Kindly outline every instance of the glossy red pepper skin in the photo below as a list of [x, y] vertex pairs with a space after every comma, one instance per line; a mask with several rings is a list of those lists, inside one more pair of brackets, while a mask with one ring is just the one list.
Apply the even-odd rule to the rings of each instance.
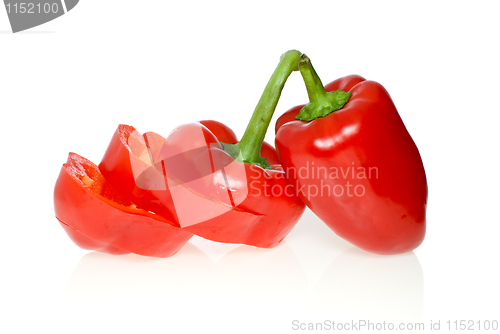
[[[225, 152], [220, 142], [236, 143], [237, 139], [233, 131], [223, 124], [215, 121], [202, 121], [198, 123], [187, 124], [176, 128], [165, 140], [163, 145], [158, 141], [148, 140], [152, 133], [144, 134], [143, 151], [147, 145], [153, 157], [155, 168], [151, 170], [150, 179], [154, 180], [163, 178], [168, 179], [162, 172], [161, 156], [172, 151], [187, 152], [206, 147], [214, 161], [231, 161], [240, 172], [234, 172], [235, 168], [227, 170], [225, 175], [228, 184], [224, 183], [222, 178], [214, 173], [205, 176], [206, 188], [195, 191], [202, 194], [197, 197], [191, 194], [183, 200], [174, 203], [172, 192], [168, 187], [161, 189], [141, 189], [137, 184], [133, 169], [134, 153], [130, 159], [133, 149], [129, 146], [130, 136], [138, 136], [133, 127], [120, 125], [112, 139], [99, 167], [105, 178], [125, 196], [142, 208], [156, 213], [174, 220], [176, 225], [187, 231], [208, 239], [220, 242], [245, 244], [265, 248], [275, 247], [288, 234], [303, 213], [305, 206], [290, 188], [292, 188], [281, 169], [276, 152], [271, 145], [263, 142], [261, 154], [273, 168], [270, 170], [246, 163], [237, 162]], [[208, 219], [186, 223], [186, 212], [178, 207], [190, 204], [191, 211], [187, 220], [193, 219], [203, 211], [212, 210], [219, 213]], [[186, 168], [197, 163], [193, 160], [178, 163], [186, 163]], [[227, 200], [228, 188], [230, 192], [234, 203]], [[202, 141], [195, 133], [203, 133]], [[210, 203], [200, 200], [210, 198]], [[160, 138], [155, 133], [152, 138]], [[166, 180], [165, 185], [172, 180]], [[199, 199], [201, 204], [196, 204]]]
[[80, 247], [112, 254], [122, 254], [133, 253], [141, 255], [156, 257], [167, 257], [173, 255], [192, 237], [192, 233], [173, 226], [171, 222], [147, 211], [136, 208], [135, 204], [124, 198], [103, 178], [96, 165], [84, 158], [74, 153], [70, 153], [67, 163], [63, 165], [56, 183], [54, 193], [54, 202], [56, 217], [72, 240]]
[[[306, 205], [338, 235], [355, 245], [367, 251], [380, 254], [393, 254], [411, 251], [420, 245], [424, 238], [426, 226], [427, 183], [423, 164], [418, 150], [402, 121], [387, 91], [379, 84], [356, 75], [351, 75], [334, 81], [325, 86], [326, 91], [341, 90], [352, 93], [345, 107], [326, 116], [307, 122], [295, 119], [303, 106], [294, 107], [279, 118], [276, 125], [276, 146], [282, 165]], [[359, 185], [357, 194], [362, 196], [354, 194], [355, 185]], [[351, 196], [347, 195], [351, 183]], [[313, 196], [317, 188], [320, 195]], [[361, 172], [365, 170], [365, 179]], [[313, 170], [316, 175], [311, 177]]]

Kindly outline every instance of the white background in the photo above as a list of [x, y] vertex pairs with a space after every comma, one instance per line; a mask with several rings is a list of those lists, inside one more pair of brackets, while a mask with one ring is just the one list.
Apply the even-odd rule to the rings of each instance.
[[[5, 10], [0, 7], [0, 29], [1, 191], [3, 212], [0, 239], [0, 333], [76, 333], [182, 333], [186, 332], [251, 333], [295, 333], [292, 321], [309, 322], [371, 320], [376, 323], [423, 323], [430, 332], [430, 323], [439, 321], [444, 332], [447, 320], [500, 320], [499, 255], [499, 79], [499, 2], [447, 2], [273, 1], [158, 1], [82, 0], [71, 12], [47, 24], [12, 35]], [[281, 54], [292, 48], [308, 54], [324, 83], [352, 73], [382, 83], [391, 94], [403, 120], [421, 153], [428, 179], [429, 193], [427, 238], [415, 252], [397, 256], [372, 256], [340, 239], [309, 211], [280, 246], [269, 251], [245, 246], [218, 244], [194, 237], [177, 255], [167, 259], [155, 259], [131, 255], [115, 256], [85, 251], [74, 245], [54, 218], [52, 193], [57, 175], [69, 152], [77, 152], [98, 164], [118, 123], [134, 125], [140, 132], [153, 131], [166, 135], [177, 125], [203, 119], [215, 119], [226, 123], [241, 137], [254, 107]], [[308, 99], [299, 74], [291, 74], [273, 121], [287, 109]], [[274, 142], [272, 129], [265, 138]]]

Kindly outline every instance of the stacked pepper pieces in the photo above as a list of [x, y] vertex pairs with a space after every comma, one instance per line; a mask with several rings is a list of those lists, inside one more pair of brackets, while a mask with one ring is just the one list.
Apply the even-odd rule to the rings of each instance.
[[166, 139], [152, 132], [141, 135], [132, 126], [120, 125], [115, 133], [99, 167], [72, 152], [63, 166], [55, 188], [55, 206], [56, 216], [71, 238], [81, 247], [115, 254], [134, 253], [147, 256], [166, 257], [174, 254], [195, 234], [214, 241], [245, 244], [265, 248], [274, 247], [287, 235], [302, 215], [306, 205], [296, 196], [288, 196], [284, 193], [264, 195], [266, 188], [285, 188], [290, 186], [279, 163], [275, 149], [263, 140], [286, 80], [297, 65], [301, 55], [299, 51], [290, 51], [284, 55], [269, 82], [256, 108], [247, 130], [239, 143], [233, 131], [223, 124], [215, 121], [204, 121], [178, 126]]
[[[134, 253], [147, 256], [166, 257], [173, 255], [194, 235], [220, 242], [238, 243], [267, 248], [277, 246], [300, 219], [306, 205], [340, 236], [366, 250], [377, 253], [390, 254], [410, 251], [418, 246], [424, 238], [427, 186], [423, 166], [417, 149], [400, 118], [389, 96], [382, 86], [358, 76], [345, 77], [323, 87], [308, 58], [296, 50], [285, 53], [268, 83], [243, 136], [239, 143], [233, 131], [218, 121], [203, 121], [179, 126], [166, 138], [150, 131], [141, 135], [133, 126], [119, 125], [99, 166], [74, 153], [70, 153], [67, 163], [63, 165], [55, 187], [54, 198], [56, 217], [70, 237], [79, 247], [115, 254]], [[282, 116], [276, 124], [276, 143], [278, 152], [263, 140], [288, 76], [298, 68], [303, 76], [310, 99], [310, 104], [293, 108]], [[343, 167], [352, 169], [352, 174], [343, 172], [343, 178], [329, 176], [324, 172], [321, 177], [305, 177], [301, 170], [314, 173], [314, 168], [329, 171]], [[370, 168], [377, 168], [377, 178], [353, 176]], [[338, 189], [350, 186], [358, 193], [338, 196]], [[328, 194], [317, 194], [319, 188], [328, 190]], [[312, 196], [313, 185], [316, 193]]]

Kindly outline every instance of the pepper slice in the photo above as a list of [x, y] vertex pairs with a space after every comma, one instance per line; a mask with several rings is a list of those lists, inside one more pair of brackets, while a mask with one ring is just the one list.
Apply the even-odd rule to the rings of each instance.
[[181, 125], [166, 138], [151, 132], [142, 135], [131, 126], [120, 125], [115, 133], [99, 167], [72, 152], [67, 163], [63, 166], [54, 191], [56, 216], [70, 236], [82, 247], [117, 254], [132, 252], [143, 255], [163, 257], [173, 255], [186, 243], [193, 233], [211, 240], [232, 243], [240, 243], [266, 248], [276, 246], [290, 231], [303, 213], [305, 206], [295, 194], [292, 186], [285, 177], [274, 148], [263, 140], [284, 85], [289, 75], [297, 66], [301, 53], [293, 50], [283, 55], [260, 100], [240, 143], [233, 132], [222, 123], [211, 121]]
[[[224, 150], [214, 132], [233, 144], [238, 143], [234, 133], [225, 125], [216, 121], [203, 121], [177, 127], [163, 142], [149, 140], [148, 138], [161, 138], [158, 134], [148, 132], [141, 137], [132, 126], [120, 125], [117, 129], [99, 166], [104, 178], [129, 200], [137, 204], [138, 208], [155, 212], [162, 216], [175, 217], [173, 224], [202, 237], [219, 242], [238, 243], [267, 248], [276, 246], [290, 231], [303, 213], [305, 206], [295, 194], [292, 186], [288, 181], [279, 163], [275, 149], [265, 141], [261, 148], [261, 154], [273, 168], [267, 169], [251, 164], [236, 161]], [[154, 158], [141, 160], [141, 156]], [[134, 168], [134, 163], [142, 166]], [[150, 183], [143, 183], [146, 178]], [[143, 170], [142, 174], [136, 170]], [[206, 159], [199, 158], [204, 155]]]
[[[426, 225], [427, 185], [424, 167], [418, 150], [400, 117], [387, 91], [379, 84], [356, 75], [340, 78], [323, 87], [308, 58], [303, 54], [299, 67], [307, 88], [311, 103], [292, 108], [279, 118], [276, 124], [276, 145], [279, 156], [289, 178], [299, 191], [299, 195], [306, 205], [338, 235], [364, 250], [380, 254], [393, 254], [411, 251], [420, 245], [424, 238]], [[349, 101], [342, 107], [340, 100], [347, 101], [346, 96]]]
[[155, 212], [174, 221], [175, 225], [202, 237], [219, 242], [238, 243], [267, 248], [276, 246], [290, 231], [302, 215], [305, 205], [298, 197], [287, 179], [279, 163], [275, 149], [263, 140], [284, 85], [289, 75], [297, 66], [301, 53], [295, 50], [285, 53], [264, 91], [240, 143], [233, 132], [222, 123], [214, 121], [204, 121], [179, 126], [165, 139], [157, 134], [149, 132], [141, 135], [132, 127], [121, 124], [115, 133], [99, 167], [105, 178], [128, 199], [143, 209]]
[[133, 253], [141, 255], [156, 257], [167, 257], [173, 255], [192, 237], [192, 233], [175, 227], [170, 221], [156, 214], [137, 208], [133, 202], [124, 198], [102, 176], [97, 166], [88, 160], [74, 153], [70, 153], [67, 162], [62, 167], [55, 186], [54, 195], [54, 202], [56, 217], [71, 239], [80, 247], [112, 254], [122, 254]]

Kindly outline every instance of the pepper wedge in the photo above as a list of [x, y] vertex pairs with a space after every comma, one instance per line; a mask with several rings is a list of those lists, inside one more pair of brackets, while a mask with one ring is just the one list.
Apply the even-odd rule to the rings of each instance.
[[167, 257], [173, 255], [192, 237], [192, 233], [173, 226], [171, 222], [162, 217], [136, 207], [135, 204], [123, 198], [102, 176], [97, 166], [88, 160], [74, 153], [70, 153], [67, 162], [62, 167], [55, 186], [54, 195], [54, 202], [56, 217], [70, 237], [76, 244], [85, 249], [90, 249], [112, 254], [122, 254], [133, 253], [141, 255], [156, 257]]

